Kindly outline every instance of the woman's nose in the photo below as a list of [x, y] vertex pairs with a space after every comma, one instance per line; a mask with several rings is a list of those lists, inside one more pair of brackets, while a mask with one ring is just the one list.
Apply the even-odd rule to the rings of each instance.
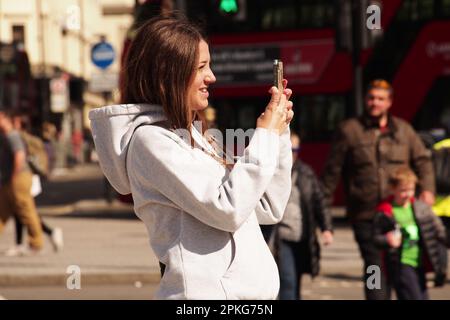
[[216, 82], [216, 78], [213, 72], [211, 70], [210, 74], [205, 77], [205, 82], [208, 83], [212, 83]]

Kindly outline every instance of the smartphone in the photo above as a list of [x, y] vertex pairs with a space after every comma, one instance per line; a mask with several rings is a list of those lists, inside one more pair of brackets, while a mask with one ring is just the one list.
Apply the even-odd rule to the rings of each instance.
[[277, 87], [279, 91], [283, 91], [283, 85], [282, 81], [283, 79], [283, 64], [281, 60], [277, 59], [275, 59], [273, 65], [273, 85]]

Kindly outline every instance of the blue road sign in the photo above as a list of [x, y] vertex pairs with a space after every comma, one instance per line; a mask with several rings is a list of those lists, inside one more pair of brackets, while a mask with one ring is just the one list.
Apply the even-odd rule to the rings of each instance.
[[99, 42], [92, 47], [91, 52], [91, 59], [93, 63], [93, 64], [102, 69], [105, 69], [109, 67], [113, 62], [115, 58], [115, 52], [111, 44], [110, 44], [106, 42]]

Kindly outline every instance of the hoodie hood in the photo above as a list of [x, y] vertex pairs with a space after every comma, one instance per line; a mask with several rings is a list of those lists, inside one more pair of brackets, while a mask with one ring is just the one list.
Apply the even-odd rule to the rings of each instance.
[[122, 194], [127, 194], [131, 193], [130, 185], [127, 173], [126, 162], [129, 144], [136, 128], [142, 124], [151, 124], [162, 121], [167, 119], [161, 106], [145, 104], [121, 104], [102, 107], [90, 111], [89, 115], [94, 143], [98, 155], [101, 168], [103, 172], [115, 190]]

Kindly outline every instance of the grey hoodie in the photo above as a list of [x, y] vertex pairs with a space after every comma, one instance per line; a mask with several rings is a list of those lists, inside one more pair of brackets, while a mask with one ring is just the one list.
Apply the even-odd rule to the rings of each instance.
[[[288, 130], [281, 136], [261, 128], [257, 128], [243, 156], [230, 171], [200, 148], [205, 141], [196, 141], [196, 146], [192, 147], [172, 131], [152, 124], [166, 119], [161, 107], [150, 105], [115, 105], [92, 110], [89, 115], [95, 144], [99, 156], [101, 168], [113, 187], [122, 194], [132, 193], [136, 215], [145, 223], [149, 234], [150, 244], [159, 260], [167, 266], [156, 295], [156, 299], [276, 299], [279, 288], [279, 278], [276, 264], [262, 236], [259, 224], [275, 224], [281, 220], [290, 194], [292, 157]], [[142, 123], [150, 124], [135, 129]], [[145, 115], [135, 116], [145, 111]]]

